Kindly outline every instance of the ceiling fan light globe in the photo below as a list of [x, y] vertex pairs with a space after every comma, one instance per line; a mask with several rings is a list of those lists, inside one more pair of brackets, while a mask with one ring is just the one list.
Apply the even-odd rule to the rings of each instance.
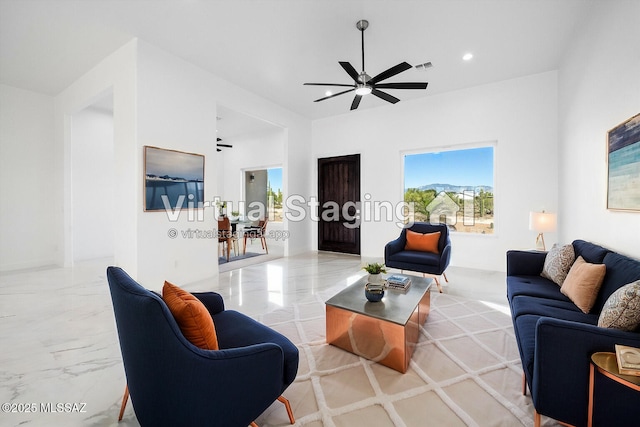
[[362, 85], [361, 85], [356, 88], [355, 93], [357, 95], [362, 96], [370, 94], [372, 92], [372, 88], [370, 86]]

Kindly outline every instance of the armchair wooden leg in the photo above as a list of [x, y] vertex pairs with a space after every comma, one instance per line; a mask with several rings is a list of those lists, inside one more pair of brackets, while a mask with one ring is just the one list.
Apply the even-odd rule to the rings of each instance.
[[525, 373], [523, 371], [522, 380], [522, 394], [526, 396], [527, 392], [527, 386]]
[[442, 287], [437, 277], [434, 277], [434, 279], [438, 288], [439, 292], [442, 293], [443, 293]]
[[125, 389], [123, 397], [120, 411], [118, 419], [118, 421], [121, 421], [128, 401], [129, 395], [128, 385], [125, 385]]
[[295, 420], [289, 401], [285, 397], [281, 396], [277, 398], [277, 400], [283, 403], [287, 411], [289, 419], [291, 424], [295, 424]]
[[[443, 293], [442, 287], [439, 281], [437, 276], [425, 273], [423, 273], [423, 277], [427, 277], [428, 276], [433, 277], [436, 284], [438, 288], [439, 292], [439, 293]], [[402, 269], [401, 271], [403, 271]]]
[[449, 282], [447, 276], [446, 277], [446, 273], [443, 272], [443, 276], [445, 280], [447, 283]]
[[534, 409], [534, 427], [540, 427], [541, 425], [541, 417], [539, 413]]
[[[284, 396], [280, 396], [276, 399], [285, 405], [285, 407], [291, 424], [295, 424], [295, 420], [289, 401]], [[254, 422], [250, 423], [250, 427], [258, 427], [258, 425]]]

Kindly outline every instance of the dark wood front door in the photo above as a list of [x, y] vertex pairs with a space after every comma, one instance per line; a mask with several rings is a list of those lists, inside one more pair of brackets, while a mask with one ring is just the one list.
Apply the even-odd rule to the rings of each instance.
[[318, 214], [319, 218], [318, 227], [318, 249], [328, 251], [356, 254], [360, 254], [360, 213], [358, 207], [360, 203], [360, 154], [318, 159], [318, 191], [319, 203]]

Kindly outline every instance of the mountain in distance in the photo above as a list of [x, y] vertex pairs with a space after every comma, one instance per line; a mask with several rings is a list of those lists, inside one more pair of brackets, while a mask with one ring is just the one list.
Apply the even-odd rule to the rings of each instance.
[[204, 182], [198, 179], [190, 179], [179, 177], [173, 177], [168, 175], [158, 176], [154, 174], [146, 174], [146, 180], [149, 181], [160, 181], [183, 182]]
[[488, 192], [493, 193], [493, 187], [488, 185], [470, 186], [462, 186], [454, 185], [443, 183], [433, 183], [418, 187], [419, 190], [425, 190], [434, 189], [438, 193], [443, 192], [441, 191], [448, 192], [461, 193], [464, 191], [475, 191], [477, 194], [481, 190]]

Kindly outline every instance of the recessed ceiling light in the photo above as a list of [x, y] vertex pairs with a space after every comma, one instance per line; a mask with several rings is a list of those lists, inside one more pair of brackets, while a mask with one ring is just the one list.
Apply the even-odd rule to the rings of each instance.
[[328, 91], [325, 92], [325, 96], [331, 96], [332, 94], [332, 92], [328, 90]]
[[467, 53], [465, 54], [464, 54], [462, 58], [464, 61], [468, 61], [472, 59], [473, 58], [473, 54], [471, 53]]

